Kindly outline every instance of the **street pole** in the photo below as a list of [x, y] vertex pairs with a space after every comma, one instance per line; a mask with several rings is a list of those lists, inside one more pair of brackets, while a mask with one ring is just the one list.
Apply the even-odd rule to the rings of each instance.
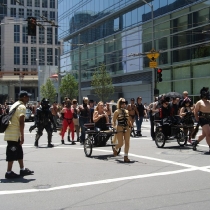
[[61, 101], [61, 97], [60, 93], [59, 88], [61, 84], [61, 80], [60, 69], [60, 57], [61, 51], [60, 53], [61, 48], [59, 46], [58, 48], [58, 91], [57, 89], [58, 93], [57, 92], [58, 96], [58, 102], [60, 105]]
[[81, 88], [81, 52], [80, 37], [81, 36], [79, 33], [78, 38], [79, 52], [79, 76], [78, 74], [79, 78], [78, 76], [79, 80], [79, 88], [78, 86], [79, 90], [79, 96], [78, 101], [80, 105], [82, 102], [81, 98], [82, 100]]
[[[145, 0], [141, 0], [145, 3], [151, 8], [151, 16], [152, 32], [152, 51], [155, 51], [154, 34], [154, 10], [153, 5], [151, 2], [150, 4]], [[152, 72], [152, 102], [154, 99], [154, 91], [157, 87], [156, 82], [156, 69], [154, 68]]]

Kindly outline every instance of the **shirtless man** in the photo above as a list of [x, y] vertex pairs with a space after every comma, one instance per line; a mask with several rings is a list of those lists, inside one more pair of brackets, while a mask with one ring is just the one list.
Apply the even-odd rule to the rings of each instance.
[[194, 111], [195, 119], [199, 123], [202, 128], [202, 133], [198, 138], [193, 144], [193, 149], [195, 152], [197, 144], [201, 141], [206, 137], [206, 141], [209, 146], [209, 153], [210, 151], [210, 113], [210, 100], [208, 100], [210, 95], [209, 92], [209, 88], [203, 87], [200, 91], [200, 96], [201, 100], [200, 100], [196, 103]]
[[139, 119], [139, 113], [135, 104], [135, 99], [133, 98], [131, 98], [131, 102], [132, 103], [128, 104], [127, 109], [129, 113], [129, 117], [131, 124], [132, 122], [132, 127], [135, 120], [135, 115], [137, 115]]

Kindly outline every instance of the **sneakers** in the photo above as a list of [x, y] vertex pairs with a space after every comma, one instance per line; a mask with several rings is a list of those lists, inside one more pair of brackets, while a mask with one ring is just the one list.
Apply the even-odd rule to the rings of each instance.
[[22, 176], [33, 175], [34, 171], [32, 171], [27, 168], [23, 169], [25, 170], [20, 170], [20, 176]]
[[8, 179], [12, 179], [21, 178], [21, 176], [17, 174], [12, 171], [9, 173], [6, 172], [5, 174], [5, 178]]

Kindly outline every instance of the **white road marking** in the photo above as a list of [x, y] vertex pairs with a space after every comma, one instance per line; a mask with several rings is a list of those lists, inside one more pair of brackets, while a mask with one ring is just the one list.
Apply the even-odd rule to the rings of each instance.
[[173, 171], [156, 173], [142, 175], [138, 175], [134, 176], [124, 177], [109, 179], [95, 181], [89, 182], [66, 185], [55, 187], [50, 188], [46, 189], [34, 189], [16, 190], [4, 191], [0, 191], [0, 195], [17, 194], [27, 193], [42, 192], [56, 191], [57, 190], [67, 189], [80, 187], [91, 186], [95, 185], [106, 184], [122, 181], [137, 179], [152, 177], [169, 175], [182, 173], [185, 172], [195, 171], [197, 169], [195, 168], [188, 168], [190, 169], [185, 169]]
[[[179, 166], [187, 168], [188, 169], [183, 169], [179, 170], [164, 172], [157, 173], [153, 173], [141, 175], [132, 176], [124, 177], [109, 179], [95, 181], [82, 183], [79, 183], [68, 185], [59, 186], [46, 189], [32, 189], [18, 190], [0, 191], [0, 195], [17, 194], [27, 193], [42, 192], [54, 191], [58, 190], [74, 188], [81, 187], [96, 185], [112, 183], [122, 181], [137, 179], [153, 177], [169, 175], [177, 174], [187, 172], [194, 171], [198, 170], [208, 172], [210, 173], [210, 166], [199, 167], [187, 164], [177, 162], [173, 161], [155, 158], [146, 156], [137, 155], [130, 153], [129, 152], [129, 156], [135, 157], [138, 158], [161, 162]], [[75, 148], [71, 147], [66, 147], [60, 146], [62, 147], [54, 147], [54, 149], [77, 149], [82, 150], [84, 149], [80, 147]], [[102, 152], [108, 152], [110, 151], [106, 150], [94, 148], [94, 150]], [[25, 147], [34, 147], [29, 145], [25, 145]], [[4, 146], [5, 148], [5, 145], [0, 145], [0, 146]], [[122, 151], [121, 154], [125, 154]]]

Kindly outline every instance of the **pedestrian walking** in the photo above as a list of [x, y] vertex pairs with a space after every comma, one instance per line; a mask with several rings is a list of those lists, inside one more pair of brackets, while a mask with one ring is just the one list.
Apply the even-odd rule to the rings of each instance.
[[129, 116], [128, 110], [125, 109], [126, 105], [126, 102], [124, 98], [120, 98], [117, 103], [117, 109], [114, 113], [113, 118], [113, 127], [117, 128], [116, 129], [117, 134], [116, 135], [118, 142], [118, 144], [113, 148], [113, 152], [114, 156], [117, 156], [118, 150], [120, 148], [125, 144], [124, 153], [124, 162], [126, 162], [127, 163], [131, 161], [128, 159], [128, 155], [130, 144], [130, 128], [132, 125], [130, 121]]
[[200, 91], [200, 96], [201, 100], [200, 100], [196, 103], [194, 111], [195, 119], [198, 122], [202, 128], [202, 133], [194, 143], [193, 141], [193, 150], [196, 150], [196, 148], [200, 141], [202, 141], [205, 137], [206, 139], [206, 141], [209, 146], [209, 154], [210, 152], [210, 103], [209, 96], [210, 98], [209, 88], [205, 87], [203, 87]]
[[[25, 121], [26, 105], [28, 102], [31, 95], [26, 91], [21, 90], [19, 94], [19, 100], [12, 105], [10, 109], [10, 111], [17, 107], [15, 112], [11, 119], [11, 122], [5, 131], [4, 140], [7, 141], [6, 155], [7, 167], [7, 171], [5, 175], [5, 178], [10, 179], [19, 178], [22, 176], [31, 175], [35, 172], [24, 167], [23, 155], [23, 151], [22, 146], [24, 143], [24, 129]], [[12, 171], [13, 163], [14, 161], [18, 161], [20, 168], [20, 174], [17, 174]]]
[[139, 114], [139, 118], [137, 114], [135, 116], [136, 123], [137, 129], [137, 136], [142, 136], [141, 129], [142, 123], [145, 116], [147, 119], [147, 111], [142, 103], [142, 97], [137, 97], [136, 103], [137, 101], [136, 106]]

